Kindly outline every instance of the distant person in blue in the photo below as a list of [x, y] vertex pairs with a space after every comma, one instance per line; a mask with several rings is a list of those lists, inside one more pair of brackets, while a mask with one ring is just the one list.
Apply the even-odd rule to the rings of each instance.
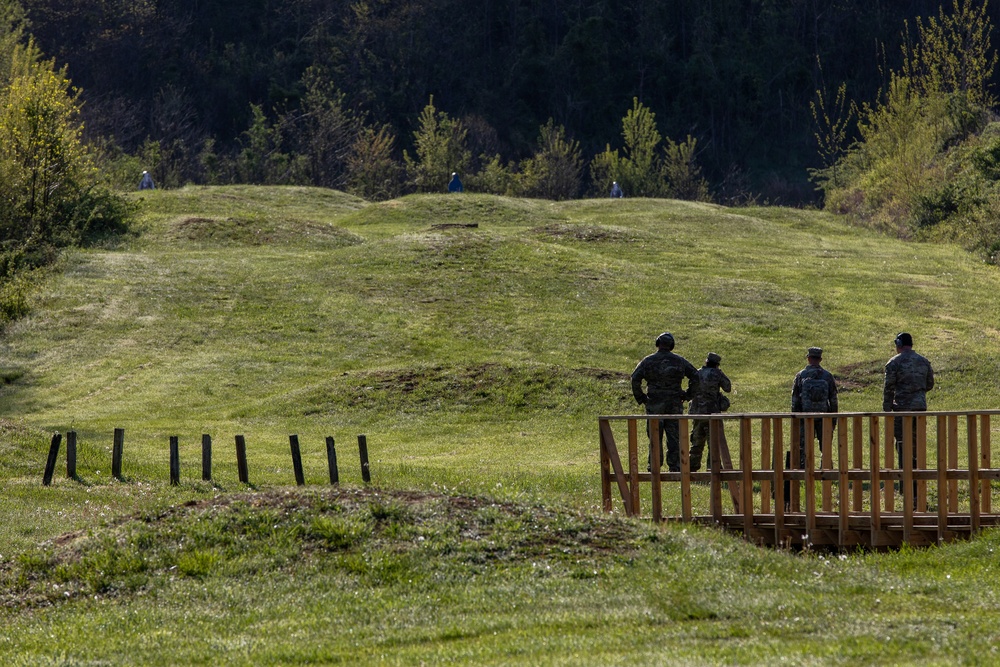
[[451, 180], [448, 185], [448, 189], [449, 193], [460, 193], [464, 191], [462, 183], [457, 174], [457, 172], [453, 172]]
[[151, 175], [147, 171], [143, 171], [141, 180], [139, 184], [139, 190], [149, 190], [156, 189]]
[[611, 193], [610, 191], [610, 196], [612, 199], [617, 198], [623, 198], [623, 192], [619, 184], [615, 181], [612, 186]]

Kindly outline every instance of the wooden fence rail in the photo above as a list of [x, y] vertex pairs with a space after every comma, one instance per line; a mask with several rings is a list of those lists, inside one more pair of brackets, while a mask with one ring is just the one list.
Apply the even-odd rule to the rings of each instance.
[[[895, 413], [667, 415], [601, 416], [599, 422], [601, 479], [604, 511], [613, 511], [616, 494], [626, 515], [712, 524], [736, 531], [763, 545], [895, 548], [903, 544], [926, 545], [967, 537], [988, 526], [1000, 525], [1000, 514], [992, 513], [994, 486], [1000, 492], [1000, 469], [991, 465], [991, 416], [1000, 414], [1000, 410]], [[680, 471], [673, 472], [660, 470], [660, 421], [676, 420], [680, 441]], [[708, 470], [690, 470], [689, 437], [695, 419], [709, 419]], [[805, 437], [805, 461], [799, 461], [800, 434], [812, 434], [819, 423], [821, 439]], [[651, 449], [648, 470], [640, 468], [640, 441]], [[897, 452], [894, 430], [897, 417], [902, 427], [901, 456]], [[726, 432], [737, 435], [738, 447], [731, 453]], [[620, 455], [617, 442], [625, 442], [627, 459]]]

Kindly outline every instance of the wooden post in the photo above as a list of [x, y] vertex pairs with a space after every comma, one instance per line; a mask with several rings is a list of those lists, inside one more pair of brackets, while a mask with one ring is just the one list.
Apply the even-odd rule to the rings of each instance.
[[637, 422], [635, 419], [628, 419], [628, 442], [629, 480], [632, 502], [632, 511], [634, 516], [640, 516], [641, 512], [640, 507], [639, 468]]
[[[789, 450], [789, 459], [790, 464], [789, 468], [795, 470], [804, 468], [804, 463], [801, 458], [799, 445], [803, 427], [802, 420], [798, 418], [792, 418], [791, 422]], [[800, 484], [797, 479], [793, 482], [790, 481], [788, 497], [785, 499], [786, 503], [790, 503], [790, 511], [795, 512], [801, 511], [800, 496]]]
[[816, 534], [816, 514], [815, 473], [815, 453], [814, 422], [812, 418], [806, 418], [805, 423], [806, 446], [804, 467], [805, 472], [804, 492], [805, 496], [806, 532], [808, 541], [811, 545]]
[[716, 524], [720, 524], [722, 517], [721, 482], [720, 478], [722, 459], [722, 453], [721, 436], [723, 429], [722, 421], [713, 419], [709, 423], [709, 447], [711, 463], [711, 477], [710, 498], [711, 514]]
[[[864, 467], [863, 458], [864, 454], [863, 449], [863, 418], [857, 415], [852, 419], [853, 429], [853, 469], [861, 471]], [[861, 480], [856, 480], [851, 482], [851, 486], [853, 494], [853, 510], [860, 513], [863, 509], [863, 485]]]
[[297, 486], [304, 486], [304, 476], [299, 443], [297, 435], [290, 435], [289, 438], [294, 474]]
[[744, 535], [747, 539], [751, 539], [754, 515], [753, 490], [753, 483], [752, 479], [753, 467], [751, 419], [745, 417], [740, 419], [740, 458], [743, 481], [741, 502], [738, 511], [742, 510], [744, 523]]
[[913, 444], [913, 419], [909, 416], [902, 419], [902, 459], [903, 477], [900, 489], [903, 502], [903, 541], [907, 543], [911, 541], [913, 526], [914, 503], [913, 464], [914, 449]]
[[949, 501], [949, 493], [947, 477], [947, 418], [940, 414], [937, 418], [937, 428], [938, 506], [938, 543], [943, 543], [947, 536], [947, 528]]
[[[761, 422], [761, 470], [766, 471], [771, 469], [771, 431], [772, 419], [764, 418]], [[771, 482], [767, 480], [762, 480], [760, 496], [761, 502], [761, 514], [771, 514], [770, 504], [771, 500]]]
[[[980, 460], [980, 470], [987, 470], [991, 468], [991, 449], [990, 416], [989, 414], [980, 415], [981, 423], [980, 433], [981, 437]], [[990, 480], [984, 478], [981, 482], [981, 504], [982, 512], [987, 514], [992, 512], [991, 493], [991, 489]]]
[[[604, 512], [610, 512], [613, 510], [611, 490], [611, 460], [608, 447], [606, 441], [605, 433], [610, 431], [610, 426], [607, 420], [599, 419], [599, 453], [601, 476], [602, 498], [602, 505]], [[334, 470], [331, 470], [331, 483], [336, 483], [333, 479], [333, 474], [335, 471], [335, 452], [332, 464]], [[328, 437], [327, 439], [328, 449], [328, 459], [333, 439]]]
[[878, 535], [881, 530], [881, 519], [882, 495], [880, 487], [882, 483], [881, 476], [881, 459], [880, 455], [881, 447], [879, 428], [879, 418], [872, 415], [869, 419], [869, 446], [870, 480], [869, 492], [871, 519], [871, 545], [875, 546], [878, 542]]
[[[917, 432], [916, 435], [916, 468], [920, 470], [926, 469], [926, 452], [927, 444], [926, 433], [927, 429], [926, 416], [917, 416], [916, 421]], [[914, 483], [917, 488], [916, 497], [916, 512], [926, 512], [926, 481], [919, 480]]]
[[[953, 470], [958, 468], [958, 415], [948, 415], [948, 467]], [[949, 511], [954, 514], [958, 512], [958, 479], [951, 479], [949, 482]]]
[[[884, 449], [883, 453], [884, 461], [884, 468], [889, 469], [896, 469], [895, 460], [894, 432], [893, 417], [889, 416], [885, 416], [884, 420]], [[894, 512], [894, 482], [886, 479], [884, 486], [884, 503], [883, 508], [886, 513], [890, 513]]]
[[205, 482], [212, 482], [212, 437], [207, 433], [201, 433], [201, 479]]
[[653, 522], [659, 524], [662, 520], [662, 506], [660, 464], [661, 455], [660, 436], [660, 419], [647, 420], [650, 442], [650, 457], [649, 462], [652, 475], [651, 493], [652, 513]]
[[122, 480], [122, 467], [124, 436], [124, 429], [115, 427], [114, 432], [113, 448], [112, 463], [112, 478]]
[[370, 483], [371, 479], [369, 462], [366, 435], [358, 435], [358, 442], [362, 476], [362, 478], [365, 483]]
[[245, 436], [236, 434], [235, 438], [239, 481], [244, 484], [249, 485], [249, 480]]
[[51, 483], [55, 468], [62, 437], [60, 433], [57, 432], [53, 434], [51, 441], [43, 477], [43, 485], [48, 487]]
[[774, 476], [773, 484], [775, 503], [774, 513], [775, 517], [775, 546], [781, 546], [784, 532], [784, 517], [785, 503], [789, 501], [784, 494], [784, 457], [783, 435], [782, 428], [783, 424], [781, 418], [775, 418], [774, 423], [774, 439], [773, 446], [774, 452], [773, 456]]
[[[326, 441], [329, 473], [330, 485], [339, 485], [339, 473], [337, 463], [337, 457], [335, 447], [335, 439], [331, 436], [327, 436]], [[608, 483], [608, 492], [606, 497], [606, 501], [610, 502], [610, 486]], [[602, 461], [606, 456], [602, 446]], [[602, 471], [606, 470], [602, 463]]]
[[[820, 469], [824, 471], [833, 471], [832, 453], [833, 455], [833, 418], [829, 417], [822, 417], [820, 422], [822, 435], [821, 440], [822, 444], [821, 463]], [[832, 481], [824, 479], [822, 483], [822, 508], [824, 512], [832, 512]]]
[[850, 504], [850, 491], [848, 478], [849, 464], [848, 448], [847, 417], [839, 417], [838, 422], [838, 470], [839, 474], [838, 489], [838, 508], [839, 512], [838, 533], [838, 544], [842, 549], [845, 545], [849, 526]]
[[170, 483], [173, 487], [179, 485], [180, 475], [179, 448], [179, 440], [178, 436], [169, 436], [169, 453]]
[[72, 479], [77, 479], [77, 433], [72, 430], [66, 433], [67, 445], [67, 478]]
[[970, 523], [972, 535], [978, 533], [980, 529], [980, 519], [981, 509], [979, 500], [980, 488], [980, 483], [978, 467], [978, 445], [977, 420], [975, 415], [967, 415], [968, 464], [969, 471]]
[[681, 419], [679, 422], [679, 441], [681, 472], [681, 516], [683, 521], [690, 522], [692, 517], [690, 481], [690, 440], [689, 431], [691, 423], [689, 419]]

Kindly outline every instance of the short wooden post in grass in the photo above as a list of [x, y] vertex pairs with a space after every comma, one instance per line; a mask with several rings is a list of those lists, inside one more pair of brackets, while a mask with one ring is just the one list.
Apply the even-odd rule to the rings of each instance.
[[122, 480], [122, 465], [124, 438], [124, 429], [120, 428], [115, 428], [114, 433], [112, 461], [112, 478]]
[[235, 436], [236, 442], [236, 447], [239, 482], [249, 485], [249, 479], [247, 461], [245, 436], [241, 435]]
[[170, 458], [170, 484], [174, 486], [179, 485], [180, 475], [179, 448], [179, 440], [178, 436], [170, 436], [169, 440]]
[[369, 462], [366, 435], [358, 435], [358, 442], [361, 466], [362, 478], [365, 483], [369, 483], [371, 479]]
[[212, 455], [212, 440], [210, 434], [202, 434], [202, 477], [203, 481], [211, 481]]
[[328, 461], [330, 484], [336, 486], [339, 482], [339, 475], [337, 463], [337, 457], [335, 447], [335, 439], [331, 436], [326, 437], [326, 442]]
[[77, 479], [77, 436], [76, 432], [72, 430], [66, 433], [67, 457], [67, 478], [72, 479]]
[[57, 460], [59, 448], [61, 443], [62, 435], [57, 432], [52, 436], [46, 465], [43, 478], [43, 485], [47, 486], [51, 485], [52, 478]]
[[304, 485], [304, 476], [299, 441], [297, 435], [290, 435], [289, 438], [291, 452], [293, 467], [296, 483], [299, 487]]

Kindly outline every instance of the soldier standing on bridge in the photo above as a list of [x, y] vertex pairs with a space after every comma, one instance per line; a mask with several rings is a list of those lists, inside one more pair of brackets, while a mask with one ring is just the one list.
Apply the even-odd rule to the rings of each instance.
[[[911, 412], [927, 410], [926, 392], [934, 388], [934, 376], [932, 366], [926, 358], [913, 351], [913, 341], [910, 333], [900, 332], [894, 340], [897, 354], [886, 363], [883, 394], [883, 412]], [[903, 419], [897, 416], [894, 420], [894, 433], [899, 465], [903, 467]], [[914, 467], [917, 459], [916, 443], [917, 437], [916, 417], [912, 417], [913, 422], [912, 435], [912, 454]]]
[[[689, 384], [690, 403], [689, 414], [713, 414], [724, 412], [728, 407], [729, 401], [720, 391], [731, 392], [731, 381], [720, 368], [721, 356], [715, 353], [709, 353], [703, 367], [697, 371], [697, 375]], [[709, 433], [710, 420], [694, 420], [690, 438], [690, 471], [697, 471], [701, 469], [702, 456]]]
[[[646, 415], [683, 414], [683, 402], [689, 394], [682, 389], [683, 378], [688, 378], [689, 389], [698, 372], [692, 364], [682, 357], [672, 352], [675, 345], [674, 337], [669, 332], [663, 332], [656, 339], [657, 352], [642, 359], [631, 375], [632, 392], [637, 402], [645, 405]], [[670, 472], [680, 472], [679, 426], [676, 419], [659, 421], [660, 463], [663, 464], [663, 436], [666, 431], [667, 445], [667, 464]], [[652, 454], [652, 442], [648, 460], [648, 469], [651, 470]], [[642, 387], [642, 381], [646, 381], [646, 392]], [[650, 424], [647, 420], [647, 433]]]
[[[809, 413], [837, 413], [839, 409], [836, 382], [832, 374], [821, 366], [823, 348], [811, 347], [807, 351], [807, 366], [796, 374], [793, 384], [791, 402], [791, 411]], [[807, 435], [805, 431], [805, 420], [800, 420], [799, 467], [805, 467], [805, 447]], [[814, 433], [822, 448], [822, 440], [823, 424], [822, 419], [814, 419]], [[833, 427], [837, 426], [834, 420]]]

